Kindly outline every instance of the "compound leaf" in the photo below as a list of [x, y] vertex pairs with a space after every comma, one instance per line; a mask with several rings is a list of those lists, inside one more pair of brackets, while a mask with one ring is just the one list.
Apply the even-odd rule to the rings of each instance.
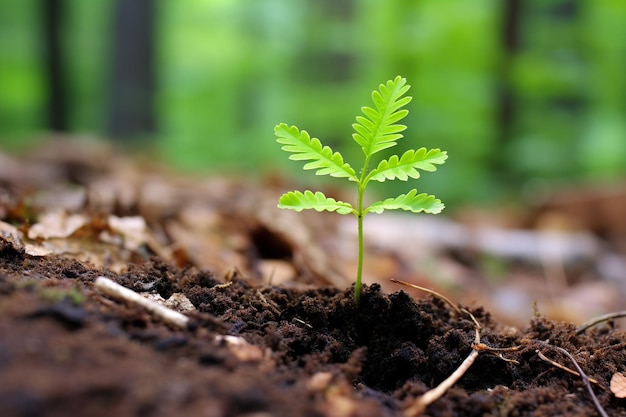
[[278, 207], [285, 209], [291, 209], [297, 211], [301, 211], [305, 209], [314, 209], [320, 212], [325, 210], [331, 212], [335, 211], [340, 214], [345, 214], [354, 213], [355, 211], [351, 204], [333, 199], [334, 198], [327, 197], [321, 192], [314, 192], [307, 190], [303, 192], [297, 191], [291, 191], [284, 194], [280, 197]]
[[407, 126], [396, 123], [408, 114], [408, 110], [400, 109], [411, 101], [411, 96], [402, 97], [410, 88], [406, 83], [406, 79], [399, 76], [379, 86], [379, 90], [373, 90], [372, 98], [375, 108], [365, 107], [361, 109], [365, 116], [356, 116], [357, 123], [353, 124], [355, 132], [352, 137], [361, 147], [366, 156], [370, 156], [382, 150], [396, 145], [396, 141], [404, 136], [400, 132], [405, 130]]
[[381, 213], [385, 210], [394, 210], [399, 209], [416, 213], [423, 212], [434, 214], [440, 213], [444, 209], [444, 204], [434, 196], [425, 193], [417, 194], [417, 189], [413, 189], [406, 194], [402, 194], [398, 197], [385, 199], [384, 201], [379, 201], [372, 204], [364, 211], [366, 212]]
[[291, 153], [289, 159], [293, 160], [310, 161], [303, 166], [305, 170], [312, 169], [316, 170], [316, 175], [328, 175], [339, 178], [348, 178], [353, 181], [357, 181], [356, 175], [354, 169], [347, 163], [345, 163], [341, 154], [337, 152], [333, 152], [331, 148], [327, 146], [323, 146], [318, 138], [311, 138], [305, 130], [300, 131], [296, 126], [289, 127], [286, 123], [281, 123], [275, 127], [275, 133], [277, 137], [277, 142], [283, 145], [281, 149]]
[[367, 181], [372, 180], [382, 182], [397, 179], [405, 181], [409, 178], [418, 179], [420, 176], [418, 169], [431, 172], [437, 169], [436, 164], [443, 164], [447, 158], [447, 152], [436, 149], [427, 150], [426, 148], [421, 148], [417, 150], [407, 150], [400, 158], [396, 155], [392, 155], [389, 159], [380, 161], [379, 165], [368, 174]]

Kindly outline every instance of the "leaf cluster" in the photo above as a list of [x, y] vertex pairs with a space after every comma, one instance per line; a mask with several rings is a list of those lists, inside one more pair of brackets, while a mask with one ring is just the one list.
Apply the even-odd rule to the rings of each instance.
[[314, 170], [316, 175], [327, 175], [338, 178], [345, 178], [358, 184], [359, 200], [357, 206], [328, 197], [319, 191], [314, 193], [308, 190], [304, 192], [292, 191], [284, 194], [280, 197], [278, 207], [300, 211], [304, 209], [314, 209], [318, 211], [335, 211], [341, 214], [353, 213], [358, 217], [370, 212], [381, 213], [386, 210], [399, 209], [414, 212], [439, 213], [444, 207], [440, 200], [431, 195], [420, 193], [415, 189], [396, 197], [374, 202], [367, 208], [362, 207], [363, 192], [370, 181], [384, 182], [388, 180], [398, 180], [419, 179], [421, 171], [432, 172], [447, 159], [447, 153], [438, 149], [421, 148], [404, 152], [401, 156], [393, 155], [387, 159], [381, 159], [374, 168], [369, 169], [372, 156], [381, 151], [396, 145], [406, 127], [398, 122], [408, 115], [408, 110], [403, 108], [411, 101], [411, 96], [404, 96], [411, 86], [406, 84], [406, 79], [399, 76], [371, 92], [373, 107], [361, 107], [362, 115], [357, 116], [353, 127], [354, 131], [352, 138], [362, 149], [364, 156], [363, 165], [358, 175], [352, 166], [346, 162], [341, 154], [322, 144], [319, 139], [311, 137], [307, 131], [282, 123], [275, 127], [277, 142], [281, 144], [283, 150], [290, 153], [289, 160], [306, 161], [303, 169]]

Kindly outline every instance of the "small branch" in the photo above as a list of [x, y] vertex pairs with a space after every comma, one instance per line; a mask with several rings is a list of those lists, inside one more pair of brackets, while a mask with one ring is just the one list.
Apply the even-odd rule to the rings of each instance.
[[471, 366], [479, 355], [479, 351], [473, 350], [459, 367], [441, 383], [436, 387], [428, 391], [416, 400], [411, 407], [405, 410], [405, 416], [410, 417], [414, 417], [420, 415], [425, 409], [429, 405], [444, 395], [446, 391], [454, 385], [465, 373]]
[[182, 329], [186, 329], [189, 321], [188, 317], [178, 312], [164, 306], [154, 301], [150, 300], [127, 288], [118, 284], [107, 278], [100, 276], [95, 281], [94, 286], [102, 292], [112, 298], [129, 303], [136, 304], [144, 308], [157, 317], [167, 323]]
[[[543, 344], [553, 348], [567, 356], [573, 364], [577, 371], [582, 381], [589, 393], [599, 414], [603, 417], [608, 417], [608, 415], [601, 405], [592, 388], [590, 384], [591, 379], [586, 375], [573, 356], [566, 350], [560, 347], [551, 345], [545, 342], [541, 344]], [[561, 365], [557, 365], [550, 360], [547, 361], [561, 369], [569, 369]], [[538, 355], [543, 359], [546, 360], [545, 356], [541, 355], [539, 351], [537, 350]], [[569, 373], [574, 371], [568, 370]]]
[[589, 328], [598, 324], [602, 322], [617, 318], [626, 317], [626, 311], [618, 311], [620, 312], [615, 312], [603, 315], [595, 318], [584, 323], [576, 328], [576, 334], [580, 334], [584, 332]]
[[608, 415], [601, 405], [592, 388], [589, 382], [589, 377], [584, 373], [582, 369], [572, 355], [564, 349], [559, 347], [554, 347], [559, 351], [567, 356], [572, 362], [575, 367], [579, 373], [584, 385], [585, 385], [599, 413], [603, 417], [608, 417]]
[[[396, 283], [416, 289], [423, 291], [440, 299], [445, 302], [461, 316], [462, 312], [460, 308], [454, 304], [446, 297], [433, 290], [414, 284], [403, 281], [393, 278], [389, 281]], [[473, 321], [477, 324], [476, 320]]]
[[[536, 349], [536, 352], [540, 359], [544, 360], [544, 361], [549, 363], [553, 366], [573, 375], [580, 377], [580, 373], [557, 362], [547, 357], [540, 351]], [[605, 388], [596, 380], [592, 378], [588, 377], [588, 381], [596, 385], [605, 390]]]
[[472, 345], [472, 348], [477, 351], [486, 352], [496, 355], [502, 360], [508, 363], [511, 363], [519, 366], [520, 362], [519, 361], [512, 359], [505, 358], [502, 353], [505, 352], [514, 352], [518, 351], [523, 348], [523, 345], [516, 346], [505, 348], [500, 348], [490, 347], [482, 343], [479, 343]]
[[[414, 417], [423, 413], [426, 407], [444, 395], [448, 389], [452, 387], [465, 373], [472, 365], [479, 354], [479, 349], [473, 348], [471, 352], [456, 370], [436, 387], [424, 393], [421, 397], [417, 398], [411, 406], [405, 410], [404, 414], [408, 417]], [[435, 297], [440, 299], [446, 303], [460, 315], [464, 314], [468, 315], [473, 322], [475, 327], [475, 342], [474, 346], [481, 345], [480, 340], [480, 333], [481, 325], [471, 312], [466, 309], [462, 309], [455, 305], [446, 297], [432, 290], [420, 286], [396, 279], [391, 279], [392, 282], [411, 287], [428, 293]]]

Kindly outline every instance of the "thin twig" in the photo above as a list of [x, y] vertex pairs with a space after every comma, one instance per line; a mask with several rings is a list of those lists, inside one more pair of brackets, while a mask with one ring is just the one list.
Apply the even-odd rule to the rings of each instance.
[[[504, 348], [490, 348], [481, 342], [480, 333], [481, 325], [472, 313], [468, 310], [454, 305], [449, 299], [435, 291], [410, 283], [395, 279], [391, 279], [392, 282], [411, 287], [428, 293], [437, 298], [441, 299], [446, 303], [460, 315], [465, 314], [471, 319], [474, 324], [475, 330], [475, 340], [470, 353], [457, 369], [436, 387], [428, 391], [414, 401], [412, 405], [404, 411], [406, 417], [414, 417], [422, 413], [426, 407], [444, 395], [448, 389], [452, 387], [468, 370], [482, 351], [492, 352], [515, 351], [522, 347]], [[500, 356], [502, 360], [518, 364], [518, 361], [508, 360]]]
[[593, 326], [602, 322], [617, 318], [626, 317], [626, 311], [615, 312], [606, 314], [595, 318], [588, 321], [582, 324], [576, 328], [576, 334], [580, 334], [589, 328]]
[[104, 293], [112, 298], [129, 303], [133, 303], [139, 305], [147, 310], [160, 319], [167, 323], [186, 330], [189, 321], [188, 317], [180, 313], [142, 296], [132, 290], [120, 285], [109, 279], [101, 276], [95, 280], [94, 286]]
[[580, 374], [582, 380], [592, 398], [597, 410], [602, 417], [608, 417], [608, 415], [601, 405], [592, 388], [589, 382], [589, 378], [584, 372], [572, 355], [564, 349], [559, 347], [554, 347], [559, 351], [567, 356], [572, 362], [574, 366]]
[[303, 320], [300, 319], [296, 317], [294, 317], [293, 320], [309, 328], [309, 329], [313, 329], [313, 326]]
[[472, 345], [472, 348], [477, 351], [483, 352], [487, 352], [495, 355], [502, 360], [506, 362], [516, 364], [514, 365], [518, 365], [521, 363], [518, 361], [513, 359], [505, 358], [502, 353], [505, 352], [514, 352], [518, 351], [523, 348], [523, 345], [516, 346], [505, 348], [497, 348], [488, 346], [482, 343]]
[[454, 304], [446, 297], [433, 290], [414, 284], [403, 281], [393, 278], [389, 281], [396, 283], [426, 292], [442, 300], [452, 307], [459, 315], [463, 314], [460, 308]]
[[[547, 357], [540, 351], [536, 349], [536, 352], [539, 358], [549, 363], [555, 367], [560, 369], [575, 376], [581, 377], [580, 373], [553, 360]], [[600, 387], [601, 389], [606, 390], [598, 381], [593, 378], [588, 377], [588, 381]]]
[[281, 312], [278, 308], [276, 304], [272, 300], [271, 302], [267, 300], [265, 296], [262, 294], [260, 290], [256, 290], [256, 294], [263, 304], [267, 306], [272, 312], [278, 316], [280, 316]]
[[422, 413], [428, 405], [441, 397], [451, 387], [459, 380], [475, 361], [479, 354], [478, 350], [473, 350], [459, 367], [441, 383], [436, 387], [426, 392], [413, 403], [409, 408], [405, 410], [405, 416], [410, 417], [414, 417]]
[[[582, 380], [583, 384], [586, 388], [590, 395], [599, 414], [603, 417], [608, 417], [608, 415], [601, 405], [592, 388], [590, 384], [591, 379], [586, 375], [573, 356], [566, 350], [560, 347], [551, 345], [544, 342], [542, 344], [553, 348], [567, 356], [573, 364]], [[561, 370], [566, 367], [558, 366]]]
[[[479, 354], [479, 350], [473, 348], [470, 353], [457, 369], [436, 387], [428, 391], [414, 401], [412, 405], [404, 411], [406, 417], [414, 417], [422, 413], [426, 407], [444, 395], [465, 373], [472, 365]], [[446, 297], [432, 290], [410, 283], [395, 279], [391, 279], [392, 282], [411, 287], [428, 293], [442, 300], [446, 303], [460, 315], [464, 313], [470, 317], [475, 326], [475, 345], [480, 344], [480, 324], [473, 314], [466, 309], [462, 309], [455, 305]]]

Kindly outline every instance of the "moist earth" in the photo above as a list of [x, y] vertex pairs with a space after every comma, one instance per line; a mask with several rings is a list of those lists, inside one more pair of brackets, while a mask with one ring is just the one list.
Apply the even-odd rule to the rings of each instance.
[[[155, 259], [133, 264], [128, 272], [117, 274], [58, 256], [32, 257], [4, 237], [0, 242], [0, 414], [4, 416], [63, 416], [71, 414], [97, 416], [238, 416], [401, 416], [416, 398], [448, 377], [471, 351], [475, 336], [475, 323], [436, 297], [414, 298], [403, 290], [385, 295], [377, 284], [365, 287], [359, 308], [354, 305], [352, 288], [311, 287], [307, 289], [262, 285], [236, 275], [226, 285], [207, 271], [171, 267]], [[604, 326], [577, 334], [575, 326], [536, 317], [522, 330], [499, 325], [481, 307], [470, 311], [481, 326], [481, 343], [493, 348], [508, 348], [501, 352], [482, 352], [456, 385], [424, 411], [429, 416], [552, 416], [556, 415], [585, 416], [598, 413], [580, 377], [569, 374], [538, 357], [537, 350], [557, 362], [573, 367], [566, 357], [551, 347], [559, 346], [573, 355], [588, 376], [599, 382], [593, 388], [606, 411], [613, 416], [626, 415], [624, 400], [615, 398], [607, 388], [613, 373], [623, 370], [625, 339], [623, 331]], [[182, 330], [163, 323], [141, 308], [111, 300], [94, 288], [93, 281], [102, 275], [138, 292], [154, 291], [166, 298], [179, 292], [195, 306], [188, 328]], [[224, 340], [243, 340], [235, 345]]]

